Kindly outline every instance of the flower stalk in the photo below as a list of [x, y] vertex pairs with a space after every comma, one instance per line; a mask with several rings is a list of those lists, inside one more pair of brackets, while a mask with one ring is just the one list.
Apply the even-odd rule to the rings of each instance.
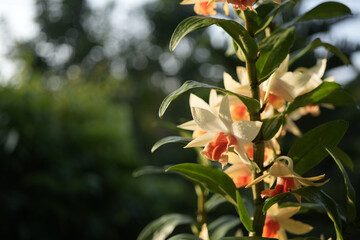
[[[250, 233], [250, 236], [262, 236], [263, 227], [265, 222], [265, 216], [262, 211], [264, 203], [261, 193], [264, 189], [264, 185], [261, 183], [252, 186], [252, 190], [254, 203], [254, 211], [253, 228], [254, 232]], [[259, 167], [261, 171], [259, 173], [255, 170], [252, 171], [252, 179], [255, 179], [262, 175], [263, 170], [264, 154], [264, 140], [262, 139], [261, 130], [257, 137], [253, 140], [254, 161]], [[260, 102], [260, 90], [256, 72], [256, 59], [246, 59], [246, 67], [251, 89], [252, 97]], [[245, 23], [246, 29], [250, 35], [250, 36], [254, 37], [253, 26], [253, 21], [251, 17], [245, 12]], [[261, 121], [260, 111], [255, 112], [250, 112], [250, 121]]]

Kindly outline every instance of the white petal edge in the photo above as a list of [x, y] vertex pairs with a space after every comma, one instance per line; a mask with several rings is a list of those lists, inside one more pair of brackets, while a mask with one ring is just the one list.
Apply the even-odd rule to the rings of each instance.
[[184, 148], [197, 147], [202, 147], [206, 145], [214, 139], [215, 133], [207, 133], [205, 134], [200, 136], [196, 138], [187, 144]]

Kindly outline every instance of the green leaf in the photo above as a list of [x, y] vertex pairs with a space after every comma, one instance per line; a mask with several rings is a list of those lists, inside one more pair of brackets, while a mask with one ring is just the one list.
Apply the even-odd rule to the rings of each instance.
[[242, 223], [249, 233], [252, 232], [253, 232], [252, 221], [249, 216], [245, 206], [239, 192], [237, 191], [236, 190], [237, 203], [237, 207], [240, 218]]
[[316, 187], [304, 187], [306, 188], [301, 188], [291, 192], [282, 193], [274, 197], [270, 198], [266, 200], [263, 209], [264, 213], [274, 204], [278, 202], [287, 196], [293, 194], [297, 194], [301, 196], [310, 202], [320, 204], [334, 224], [338, 240], [342, 240], [343, 238], [341, 232], [341, 218], [335, 201], [325, 193]]
[[345, 5], [337, 2], [326, 2], [318, 5], [298, 18], [297, 17], [297, 22], [310, 20], [317, 19], [325, 19], [337, 17], [351, 14], [351, 10]]
[[327, 103], [339, 105], [342, 104], [351, 104], [356, 105], [356, 103], [352, 97], [347, 93], [343, 89], [338, 83], [332, 82], [323, 82], [317, 87], [311, 91], [297, 97], [290, 103], [285, 111], [285, 113], [289, 114], [297, 109], [311, 104], [314, 105], [314, 104]]
[[255, 32], [255, 36], [262, 32], [264, 30], [265, 30], [275, 17], [279, 14], [281, 9], [285, 7], [288, 3], [293, 3], [291, 2], [293, 1], [289, 0], [288, 1], [284, 1], [281, 5], [272, 3], [265, 4], [261, 4], [256, 10], [258, 14], [258, 18], [254, 21], [258, 23], [257, 24]]
[[329, 149], [330, 148], [325, 148], [326, 150], [332, 157], [336, 163], [343, 175], [346, 189], [347, 197], [347, 212], [346, 219], [349, 223], [354, 221], [356, 217], [356, 206], [355, 208], [356, 195], [355, 191], [351, 183], [347, 173], [345, 169], [340, 160], [333, 150]]
[[288, 152], [288, 156], [292, 158], [294, 162], [294, 171], [301, 175], [314, 167], [320, 163], [329, 153], [323, 147], [333, 148], [338, 144], [345, 133], [348, 127], [348, 122], [341, 120], [336, 120], [321, 125], [311, 130], [305, 134], [294, 143]]
[[319, 47], [324, 47], [329, 51], [333, 53], [339, 57], [343, 62], [345, 65], [349, 65], [350, 62], [349, 61], [347, 57], [336, 47], [328, 43], [324, 42], [323, 42], [318, 38], [317, 38], [310, 44], [299, 52], [293, 57], [291, 58], [289, 62], [289, 66], [293, 65], [292, 64], [303, 56], [310, 51], [311, 51]]
[[225, 236], [227, 233], [229, 231], [235, 227], [240, 224], [240, 220], [237, 217], [233, 216], [223, 216], [219, 218], [212, 222], [208, 225], [208, 229], [210, 233], [210, 238], [213, 240], [217, 240]]
[[275, 240], [275, 238], [271, 238], [259, 237], [225, 237], [218, 240]]
[[194, 235], [190, 234], [180, 234], [176, 235], [168, 239], [169, 240], [203, 240], [198, 237]]
[[163, 115], [170, 104], [170, 103], [180, 95], [191, 89], [198, 88], [205, 88], [212, 89], [228, 94], [236, 96], [243, 102], [249, 112], [256, 112], [260, 110], [260, 102], [254, 99], [243, 95], [237, 94], [222, 88], [215, 86], [207, 84], [194, 81], [186, 81], [182, 86], [173, 92], [168, 95], [163, 101], [159, 109], [159, 116], [161, 119]]
[[138, 240], [150, 240], [157, 239], [161, 240], [164, 239], [164, 240], [172, 233], [176, 226], [184, 224], [191, 224], [194, 220], [189, 216], [181, 214], [167, 214], [154, 221], [149, 224], [142, 230], [137, 239]]
[[184, 143], [186, 144], [193, 140], [192, 138], [188, 138], [177, 136], [168, 136], [156, 142], [153, 146], [151, 150], [151, 152], [153, 152], [160, 147], [165, 144], [170, 143]]
[[236, 206], [236, 188], [231, 178], [226, 174], [220, 170], [209, 167], [207, 167], [197, 164], [187, 163], [183, 163], [171, 167], [166, 171], [173, 171], [178, 173], [184, 176], [190, 180], [196, 183], [200, 184], [209, 190], [222, 196], [227, 200]]
[[258, 51], [256, 41], [251, 37], [243, 26], [235, 21], [215, 18], [194, 16], [186, 19], [181, 22], [176, 28], [171, 38], [169, 47], [171, 52], [174, 50], [182, 38], [191, 32], [203, 29], [212, 25], [215, 24], [222, 28], [233, 38], [242, 50], [245, 55], [247, 59], [255, 59]]
[[289, 52], [292, 46], [295, 39], [295, 31], [293, 27], [285, 29], [273, 33], [270, 37], [266, 38], [259, 43], [260, 55], [256, 63], [257, 75], [260, 83], [268, 78], [284, 60]]
[[266, 141], [272, 139], [276, 134], [280, 128], [284, 123], [285, 119], [283, 115], [277, 115], [270, 118], [264, 119], [263, 123], [261, 127], [261, 130], [263, 138]]
[[226, 200], [224, 198], [217, 194], [214, 194], [212, 197], [205, 202], [205, 208], [206, 212], [209, 212], [213, 210], [218, 206], [221, 204], [226, 202]]
[[304, 237], [306, 238], [302, 237], [298, 237], [296, 238], [292, 238], [288, 240], [322, 240], [320, 238], [314, 237]]
[[352, 171], [354, 171], [354, 164], [351, 158], [343, 151], [337, 147], [336, 147], [332, 149], [332, 150], [344, 166], [351, 170]]
[[170, 167], [167, 165], [162, 167], [154, 166], [145, 166], [133, 172], [132, 176], [134, 177], [138, 177], [143, 175], [152, 174], [161, 174], [165, 173], [166, 169], [167, 169]]

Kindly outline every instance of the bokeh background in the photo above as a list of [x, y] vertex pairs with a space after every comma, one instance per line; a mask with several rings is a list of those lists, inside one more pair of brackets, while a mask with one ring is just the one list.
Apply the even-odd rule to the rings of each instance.
[[[156, 113], [163, 98], [189, 79], [221, 86], [222, 74], [225, 70], [235, 77], [235, 67], [242, 64], [233, 56], [225, 57], [228, 40], [227, 36], [215, 27], [191, 34], [182, 41], [174, 53], [169, 52], [168, 45], [171, 34], [180, 21], [194, 14], [190, 6], [179, 6], [179, 1], [159, 0], [136, 1], [132, 0], [15, 0], [0, 1], [0, 239], [134, 239], [146, 224], [166, 213], [180, 213], [195, 214], [196, 200], [192, 184], [175, 175], [167, 174], [142, 175], [134, 178], [133, 173], [147, 165], [159, 167], [184, 162], [197, 162], [194, 150], [183, 150], [181, 145], [169, 145], [151, 154], [150, 149], [159, 138], [174, 134], [173, 126], [190, 118], [187, 93], [173, 103], [161, 121]], [[296, 51], [317, 37], [336, 45], [350, 58], [352, 64], [346, 68], [337, 57], [330, 55], [327, 76], [334, 76], [360, 103], [360, 37], [359, 24], [360, 2], [356, 0], [343, 0], [353, 11], [353, 15], [332, 20], [307, 22], [296, 25], [297, 39], [292, 50]], [[356, 190], [360, 188], [360, 112], [355, 107], [345, 106], [335, 110], [323, 109], [320, 117], [307, 116], [297, 122], [303, 132], [332, 119], [346, 119], [351, 126], [339, 146], [353, 159], [354, 168], [348, 172]], [[345, 192], [340, 172], [329, 157], [320, 166], [319, 170], [313, 173], [328, 173], [332, 181], [324, 186], [325, 190], [343, 205]], [[289, 8], [275, 20], [280, 24], [324, 1], [302, 0], [293, 8]], [[315, 235], [330, 231], [331, 222], [319, 214], [315, 213], [303, 217], [307, 222], [322, 226], [314, 231]], [[326, 55], [322, 48], [306, 55], [292, 67], [313, 66], [317, 59]], [[289, 134], [284, 141], [283, 152], [286, 153], [295, 137]], [[224, 205], [219, 211], [234, 214], [232, 207]], [[207, 98], [208, 91], [196, 91], [198, 95]]]

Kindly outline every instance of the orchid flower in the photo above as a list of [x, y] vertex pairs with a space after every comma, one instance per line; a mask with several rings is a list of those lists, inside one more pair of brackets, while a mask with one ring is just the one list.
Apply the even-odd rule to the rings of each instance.
[[[223, 3], [225, 15], [229, 15], [229, 4], [233, 4], [232, 5], [235, 10], [244, 10], [248, 9], [253, 10], [255, 9], [253, 7], [256, 2], [256, 0], [208, 0], [210, 1], [202, 0], [184, 0], [179, 4], [183, 5], [194, 4], [194, 10], [196, 14], [207, 16], [205, 15], [209, 15], [214, 16], [216, 13], [215, 9], [216, 7], [216, 2], [221, 2]], [[279, 4], [281, 4], [281, 0], [273, 0], [273, 2], [275, 2]]]
[[194, 139], [187, 145], [185, 147], [205, 147], [201, 154], [214, 161], [219, 161], [224, 167], [228, 162], [228, 155], [227, 155], [229, 147], [234, 147], [234, 150], [245, 164], [251, 166], [251, 163], [246, 154], [243, 145], [252, 141], [257, 135], [260, 130], [262, 123], [258, 121], [241, 121], [233, 122], [229, 108], [229, 100], [228, 96], [223, 96], [218, 111], [215, 109], [210, 107], [205, 101], [193, 94], [190, 94], [190, 104], [192, 116], [194, 120], [186, 123], [185, 126], [181, 125], [178, 127], [190, 130], [200, 130], [206, 132], [206, 133]]
[[[267, 189], [261, 192], [261, 196], [263, 197], [267, 196], [272, 197], [284, 192], [288, 192], [291, 190], [295, 190], [303, 186], [314, 186], [318, 187], [323, 185], [329, 181], [329, 179], [321, 183], [313, 183], [316, 181], [323, 179], [325, 176], [325, 174], [313, 177], [305, 178], [302, 177], [293, 171], [293, 163], [292, 159], [286, 156], [280, 156], [275, 160], [274, 164], [270, 167], [269, 171], [254, 180], [246, 186], [246, 188], [250, 187], [260, 182], [266, 178], [271, 176], [277, 178], [277, 183], [274, 189]], [[279, 160], [286, 160], [286, 164]], [[300, 199], [297, 195], [297, 198], [300, 202]]]
[[263, 237], [273, 238], [277, 238], [280, 240], [287, 240], [286, 231], [298, 235], [307, 233], [313, 229], [313, 227], [307, 224], [302, 223], [302, 222], [291, 219], [289, 219], [299, 211], [301, 207], [289, 207], [279, 208], [278, 204], [276, 203], [268, 209], [263, 230]]
[[230, 152], [228, 154], [228, 162], [233, 165], [231, 166], [224, 171], [233, 181], [236, 187], [239, 188], [245, 186], [251, 182], [251, 171], [249, 167], [242, 161], [241, 160], [237, 154]]

